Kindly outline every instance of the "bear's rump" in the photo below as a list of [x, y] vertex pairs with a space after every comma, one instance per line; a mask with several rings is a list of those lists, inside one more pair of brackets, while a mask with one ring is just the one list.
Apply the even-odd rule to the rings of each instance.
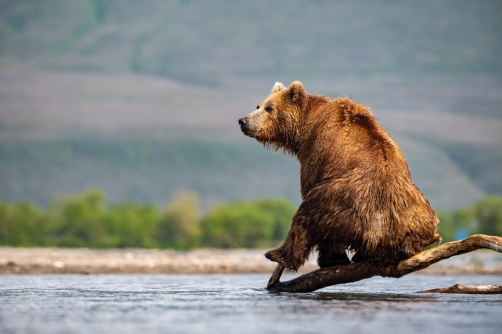
[[354, 251], [358, 251], [367, 255], [388, 258], [396, 258], [400, 252], [406, 248], [406, 252], [414, 254], [422, 250], [427, 245], [433, 242], [434, 237], [437, 227], [437, 218], [432, 208], [417, 188], [412, 184], [402, 190], [403, 186], [391, 190], [382, 188], [380, 182], [366, 182], [366, 187], [347, 187], [347, 180], [341, 179], [329, 182], [325, 182], [310, 193], [307, 202], [310, 202], [311, 214], [312, 237], [318, 247], [326, 242], [335, 243], [331, 248], [341, 250], [349, 248]]
[[425, 247], [433, 242], [437, 224], [435, 217], [422, 217], [421, 225], [419, 229], [412, 229], [413, 223], [408, 222], [409, 217], [403, 217], [399, 220], [390, 215], [376, 214], [377, 217], [373, 219], [368, 219], [359, 215], [352, 210], [346, 210], [344, 211], [339, 211], [335, 214], [331, 213], [326, 214], [323, 218], [311, 225], [317, 236], [315, 236], [317, 248], [327, 242], [331, 244], [329, 248], [341, 251], [348, 249], [359, 252], [366, 256], [390, 259], [394, 259], [398, 257], [400, 252], [404, 252], [410, 255], [413, 255], [423, 250]]

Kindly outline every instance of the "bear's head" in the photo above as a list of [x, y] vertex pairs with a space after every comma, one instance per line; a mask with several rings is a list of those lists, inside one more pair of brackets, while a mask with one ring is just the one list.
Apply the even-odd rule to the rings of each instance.
[[300, 129], [302, 112], [304, 111], [306, 102], [306, 93], [302, 85], [299, 81], [295, 81], [287, 88], [278, 82], [273, 86], [271, 94], [267, 96], [264, 100], [257, 105], [257, 109], [238, 121], [242, 132], [248, 136], [254, 138], [266, 146], [276, 149], [282, 148], [288, 152], [294, 153]]

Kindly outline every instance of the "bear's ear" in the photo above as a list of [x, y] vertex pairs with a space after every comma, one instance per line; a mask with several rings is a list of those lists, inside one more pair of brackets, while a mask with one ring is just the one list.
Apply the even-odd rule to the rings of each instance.
[[305, 93], [302, 83], [298, 81], [294, 81], [287, 89], [287, 93], [290, 99], [294, 102], [299, 102], [303, 100]]
[[285, 90], [285, 88], [283, 84], [279, 82], [276, 82], [273, 87], [271, 93], [274, 93]]

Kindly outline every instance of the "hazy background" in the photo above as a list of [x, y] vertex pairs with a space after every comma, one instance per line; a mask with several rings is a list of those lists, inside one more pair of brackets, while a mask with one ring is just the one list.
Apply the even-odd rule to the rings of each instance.
[[401, 146], [407, 158], [414, 180], [436, 209], [448, 210], [471, 203], [485, 195], [502, 193], [502, 1], [443, 1], [267, 1], [61, 0], [0, 0], [0, 201], [27, 200], [45, 207], [55, 196], [79, 192], [89, 188], [103, 188], [111, 202], [126, 200], [165, 205], [180, 188], [197, 192], [206, 210], [219, 201], [268, 197], [286, 197], [299, 204], [299, 165], [292, 159], [266, 149], [241, 134], [236, 120], [253, 110], [277, 80], [287, 85], [294, 80], [301, 80], [308, 92], [350, 97], [370, 107], [381, 124]]

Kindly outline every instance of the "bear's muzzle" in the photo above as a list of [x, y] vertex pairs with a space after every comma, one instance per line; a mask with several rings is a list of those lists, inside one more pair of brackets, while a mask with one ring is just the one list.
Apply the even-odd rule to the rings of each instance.
[[240, 126], [241, 131], [245, 134], [247, 135], [249, 131], [248, 130], [248, 121], [245, 117], [240, 119], [239, 118], [238, 122]]

